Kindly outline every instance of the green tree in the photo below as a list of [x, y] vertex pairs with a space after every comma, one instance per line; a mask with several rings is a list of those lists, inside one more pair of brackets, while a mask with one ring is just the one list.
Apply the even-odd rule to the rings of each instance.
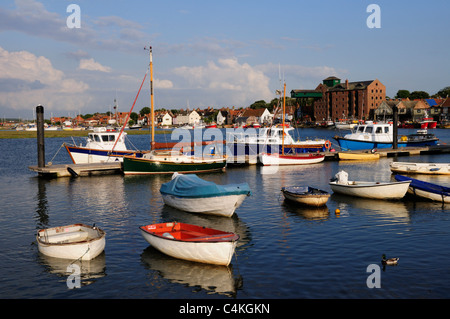
[[256, 101], [248, 107], [251, 107], [249, 108], [255, 109], [266, 108], [268, 107], [267, 103], [263, 100], [258, 100], [260, 101]]
[[130, 117], [136, 124], [137, 122], [137, 121], [139, 117], [139, 116], [136, 112], [132, 112], [130, 115]]
[[151, 111], [150, 107], [144, 107], [140, 110], [139, 114], [142, 116], [144, 116], [146, 114], [150, 114], [151, 112]]
[[437, 92], [434, 96], [445, 97], [443, 98], [448, 97], [450, 96], [450, 86], [448, 86], [444, 88]]
[[426, 99], [430, 97], [428, 93], [424, 91], [412, 91], [410, 95], [410, 99], [414, 100], [415, 99]]
[[397, 95], [396, 93], [396, 98], [409, 98], [410, 96], [410, 91], [406, 90], [398, 90]]

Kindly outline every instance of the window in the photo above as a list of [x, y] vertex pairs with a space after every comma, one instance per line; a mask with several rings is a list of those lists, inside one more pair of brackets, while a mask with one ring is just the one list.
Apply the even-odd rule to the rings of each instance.
[[100, 142], [100, 139], [98, 135], [96, 133], [94, 136], [94, 139], [96, 142]]
[[110, 142], [114, 142], [115, 140], [115, 136], [113, 135], [109, 135], [109, 140]]
[[381, 134], [382, 132], [382, 127], [377, 127], [375, 133], [377, 134]]
[[367, 127], [365, 132], [368, 133], [372, 133], [373, 131], [373, 127], [369, 126], [370, 127]]

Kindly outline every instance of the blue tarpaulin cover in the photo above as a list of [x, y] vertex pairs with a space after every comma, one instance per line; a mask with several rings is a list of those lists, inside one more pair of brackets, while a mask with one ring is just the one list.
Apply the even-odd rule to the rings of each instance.
[[234, 195], [247, 194], [248, 196], [251, 192], [247, 183], [235, 184], [219, 185], [212, 182], [203, 180], [194, 174], [173, 174], [175, 175], [170, 182], [165, 183], [161, 185], [160, 192], [164, 194], [169, 194], [174, 196], [195, 198]]

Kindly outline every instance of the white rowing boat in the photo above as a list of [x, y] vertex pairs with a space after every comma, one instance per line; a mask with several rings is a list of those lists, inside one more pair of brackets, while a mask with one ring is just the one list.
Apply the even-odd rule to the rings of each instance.
[[361, 181], [347, 181], [348, 174], [344, 170], [335, 175], [338, 180], [332, 180], [329, 184], [333, 192], [352, 196], [376, 199], [400, 199], [404, 197], [409, 188], [410, 181], [394, 182], [383, 182]]
[[90, 260], [98, 256], [105, 249], [105, 239], [106, 233], [98, 227], [81, 224], [71, 224], [73, 225], [63, 226], [39, 230], [36, 237], [39, 250], [42, 254], [52, 257], [77, 260]]
[[425, 163], [403, 162], [391, 162], [390, 167], [391, 171], [395, 173], [406, 174], [417, 174], [438, 175], [450, 175], [450, 164], [446, 163]]
[[197, 262], [220, 265], [229, 265], [240, 235], [230, 232], [226, 232], [215, 229], [198, 226], [184, 223], [171, 222], [169, 223], [152, 224], [140, 227], [143, 237], [156, 249], [170, 256], [181, 259]]

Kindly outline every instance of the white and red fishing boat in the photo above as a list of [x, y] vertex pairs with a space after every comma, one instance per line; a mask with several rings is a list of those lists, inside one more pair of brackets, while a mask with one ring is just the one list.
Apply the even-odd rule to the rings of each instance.
[[234, 253], [239, 237], [237, 234], [190, 224], [173, 222], [163, 223], [146, 225], [139, 227], [144, 238], [156, 249], [163, 253], [176, 258], [197, 262], [204, 263], [228, 266]]
[[281, 153], [263, 153], [259, 154], [259, 160], [261, 164], [265, 166], [274, 165], [301, 165], [318, 163], [324, 161], [325, 155], [318, 153], [285, 153], [285, 137], [286, 135], [284, 131], [285, 129], [285, 101], [286, 85], [284, 82], [283, 110], [282, 117], [282, 148]]

